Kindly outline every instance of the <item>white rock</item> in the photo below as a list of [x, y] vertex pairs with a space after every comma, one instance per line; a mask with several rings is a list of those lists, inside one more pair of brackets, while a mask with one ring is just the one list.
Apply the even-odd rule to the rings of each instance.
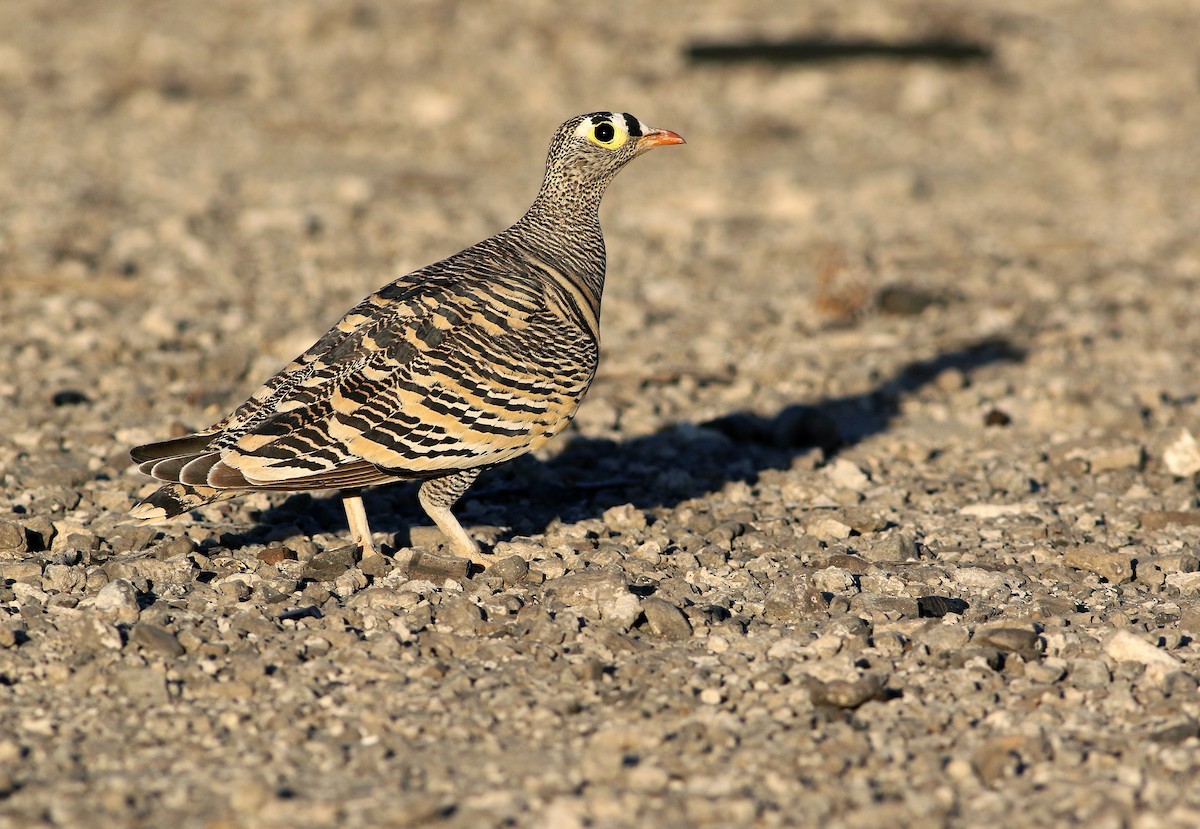
[[127, 579], [115, 579], [104, 586], [97, 594], [92, 605], [102, 616], [116, 622], [131, 623], [137, 621], [140, 611], [137, 600], [136, 592], [132, 584]]
[[824, 467], [824, 473], [836, 486], [857, 492], [861, 492], [866, 489], [870, 482], [869, 477], [855, 464], [847, 459], [838, 457]]
[[1176, 587], [1184, 595], [1195, 595], [1200, 594], [1200, 572], [1179, 572], [1166, 575], [1165, 580], [1167, 584]]
[[1021, 515], [1036, 512], [1037, 508], [1036, 504], [1026, 503], [1019, 504], [973, 504], [962, 507], [959, 511], [959, 515], [981, 518], [993, 518], [1005, 516]]
[[1185, 429], [1173, 443], [1163, 451], [1163, 461], [1167, 469], [1174, 475], [1180, 477], [1187, 477], [1200, 472], [1200, 445], [1189, 431]]
[[1182, 663], [1175, 657], [1127, 630], [1117, 630], [1110, 636], [1105, 644], [1105, 654], [1117, 661], [1133, 661], [1146, 666], [1147, 674], [1159, 680], [1167, 674], [1180, 668]]

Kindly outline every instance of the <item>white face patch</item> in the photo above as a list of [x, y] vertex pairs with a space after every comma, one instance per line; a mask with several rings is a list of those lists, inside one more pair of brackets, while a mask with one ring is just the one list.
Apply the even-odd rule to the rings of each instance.
[[595, 145], [610, 150], [620, 149], [629, 139], [631, 134], [636, 135], [641, 133], [641, 125], [634, 118], [632, 127], [629, 119], [623, 113], [603, 112], [594, 114], [584, 119], [576, 128], [575, 135], [586, 140]]

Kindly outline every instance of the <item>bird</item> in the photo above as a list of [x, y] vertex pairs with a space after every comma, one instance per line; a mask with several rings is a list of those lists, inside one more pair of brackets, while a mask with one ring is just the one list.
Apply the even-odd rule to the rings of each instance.
[[364, 487], [419, 480], [418, 503], [447, 539], [450, 552], [486, 568], [491, 559], [461, 525], [451, 509], [482, 472], [540, 447], [567, 427], [594, 378], [599, 362], [600, 311], [607, 259], [598, 210], [607, 187], [629, 161], [653, 148], [687, 143], [677, 132], [649, 127], [628, 112], [591, 112], [567, 120], [552, 135], [542, 183], [530, 208], [510, 227], [449, 257], [396, 278], [351, 308], [329, 331], [220, 421], [198, 433], [131, 448], [130, 455], [141, 471], [164, 484], [133, 507], [129, 515], [140, 523], [158, 522], [245, 492], [340, 490], [351, 536], [364, 558], [378, 555], [362, 499]]

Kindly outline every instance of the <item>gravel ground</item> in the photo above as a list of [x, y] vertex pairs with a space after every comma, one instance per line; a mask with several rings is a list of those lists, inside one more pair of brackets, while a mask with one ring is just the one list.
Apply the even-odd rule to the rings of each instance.
[[[1200, 826], [1200, 504], [1200, 335], [1195, 294], [1200, 276], [1200, 19], [1191, 0], [683, 2], [601, 4], [297, 2], [170, 4], [129, 0], [53, 0], [0, 6], [0, 827], [745, 827]], [[156, 528], [125, 525], [125, 510], [154, 487], [128, 463], [127, 447], [210, 424], [390, 276], [455, 251], [515, 220], [535, 192], [550, 131], [570, 114], [612, 107], [685, 134], [689, 146], [641, 158], [616, 182], [604, 209], [610, 251], [603, 367], [574, 427], [547, 452], [485, 475], [458, 511], [498, 558], [483, 574], [444, 554], [406, 486], [372, 492], [367, 504], [392, 556], [356, 562], [336, 497], [253, 495]], [[890, 55], [812, 63], [689, 59], [693, 44], [816, 37], [904, 44], [938, 39], [981, 46], [981, 59], [951, 62]]]

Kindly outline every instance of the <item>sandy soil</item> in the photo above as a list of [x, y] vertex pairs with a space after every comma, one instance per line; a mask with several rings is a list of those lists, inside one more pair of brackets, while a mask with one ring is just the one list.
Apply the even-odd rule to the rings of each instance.
[[[0, 827], [683, 827], [1189, 827], [1200, 825], [1200, 509], [1197, 502], [1200, 420], [1200, 16], [1189, 0], [610, 3], [48, 2], [0, 6]], [[125, 525], [124, 511], [153, 486], [128, 463], [127, 447], [212, 423], [380, 283], [493, 233], [522, 213], [536, 189], [550, 132], [569, 115], [614, 107], [686, 135], [689, 144], [640, 158], [613, 186], [604, 213], [610, 255], [602, 371], [573, 429], [543, 453], [487, 474], [458, 511], [499, 560], [481, 575], [444, 556], [406, 486], [371, 493], [367, 506], [394, 557], [356, 563], [336, 496], [242, 497], [154, 529]], [[692, 45], [819, 37], [899, 46], [937, 41], [979, 45], [988, 57], [955, 63], [887, 53], [814, 63], [692, 60]]]

